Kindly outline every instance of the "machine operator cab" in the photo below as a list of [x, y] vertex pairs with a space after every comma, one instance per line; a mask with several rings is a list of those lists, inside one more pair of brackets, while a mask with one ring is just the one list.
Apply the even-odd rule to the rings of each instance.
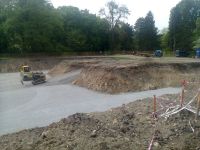
[[24, 65], [20, 67], [20, 73], [21, 79], [21, 83], [24, 84], [23, 81], [32, 81], [32, 84], [35, 85], [40, 84], [46, 82], [46, 75], [42, 72], [31, 72], [31, 68], [29, 66], [25, 65]]
[[31, 68], [28, 66], [24, 65], [20, 67], [20, 72], [21, 82], [23, 85], [23, 81], [31, 81], [32, 79], [32, 75]]

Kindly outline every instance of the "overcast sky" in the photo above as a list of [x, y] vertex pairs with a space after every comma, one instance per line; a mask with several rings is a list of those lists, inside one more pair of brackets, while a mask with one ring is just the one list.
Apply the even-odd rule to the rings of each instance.
[[[168, 27], [168, 24], [170, 12], [171, 8], [175, 6], [180, 0], [114, 0], [119, 4], [125, 4], [131, 12], [131, 14], [128, 19], [127, 22], [131, 24], [132, 25], [134, 25], [135, 21], [140, 17], [144, 17], [150, 9], [153, 12], [156, 26], [157, 27], [160, 29], [163, 29], [164, 27]], [[87, 9], [92, 13], [98, 14], [99, 10], [103, 7], [104, 7], [108, 0], [51, 0], [55, 8], [56, 7], [57, 8], [59, 6], [69, 6], [69, 5], [77, 7], [81, 9]]]

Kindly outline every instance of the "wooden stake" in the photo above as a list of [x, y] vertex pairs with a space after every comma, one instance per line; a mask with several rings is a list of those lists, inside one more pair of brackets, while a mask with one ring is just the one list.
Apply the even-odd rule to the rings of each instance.
[[181, 108], [182, 108], [184, 100], [184, 85], [182, 88], [181, 97], [180, 104]]
[[156, 113], [156, 95], [154, 95], [154, 99], [153, 106], [154, 116]]
[[197, 105], [197, 110], [195, 118], [197, 120], [199, 115], [200, 105], [200, 91], [198, 92]]

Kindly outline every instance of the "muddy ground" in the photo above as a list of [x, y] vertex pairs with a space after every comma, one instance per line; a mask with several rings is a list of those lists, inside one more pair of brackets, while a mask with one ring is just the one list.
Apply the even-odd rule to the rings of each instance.
[[[167, 150], [196, 150], [200, 149], [200, 121], [194, 119], [194, 114], [185, 110], [178, 113], [167, 118], [160, 117], [166, 110], [170, 106], [178, 105], [180, 100], [180, 94], [175, 95], [165, 95], [158, 98], [157, 110], [158, 110], [156, 119], [152, 116], [153, 108], [152, 98], [145, 99], [130, 103], [117, 108], [114, 108], [104, 112], [97, 112], [85, 114], [83, 113], [77, 113], [68, 117], [64, 118], [58, 122], [55, 122], [46, 127], [36, 128], [21, 131], [17, 133], [9, 134], [0, 137], [0, 149], [5, 150], [15, 149], [22, 150], [41, 150], [45, 149], [62, 150], [104, 150], [109, 149], [113, 150], [117, 149], [122, 150], [139, 150], [148, 149], [153, 138], [152, 149]], [[60, 60], [47, 69], [53, 68], [48, 74], [54, 76], [64, 74], [72, 70], [81, 69], [81, 73], [73, 82], [74, 84], [98, 91], [112, 93], [144, 90], [170, 86], [180, 86], [180, 81], [184, 79], [188, 82], [185, 91], [184, 99], [186, 104], [198, 91], [200, 80], [199, 75], [200, 66], [198, 60], [190, 59], [175, 59], [167, 61], [166, 58], [160, 59], [134, 57], [133, 58], [118, 56], [110, 58], [101, 58], [78, 60], [68, 60], [60, 61]], [[4, 63], [4, 70], [0, 72], [6, 72]], [[6, 71], [14, 71], [11, 68]], [[196, 106], [195, 102], [191, 105]], [[162, 109], [164, 105], [166, 108]]]
[[[154, 139], [152, 145], [152, 149], [181, 150], [196, 150], [200, 149], [200, 121], [194, 121], [194, 114], [187, 111], [183, 111], [167, 118], [159, 117], [155, 120], [152, 115], [153, 108], [152, 107], [152, 98], [147, 99], [139, 100], [120, 107], [111, 109], [105, 112], [96, 112], [87, 114], [79, 113], [72, 115], [57, 122], [53, 123], [46, 127], [37, 128], [20, 131], [21, 132], [5, 135], [0, 137], [0, 149], [5, 150], [15, 149], [22, 150], [43, 150], [47, 149], [62, 150], [104, 150], [108, 149], [115, 150], [119, 149], [120, 150], [142, 150], [148, 148], [154, 134]], [[179, 103], [178, 99], [180, 95], [165, 95], [159, 98], [159, 103], [173, 103], [174, 105]], [[191, 99], [196, 92], [197, 86], [187, 86], [185, 95], [186, 103]], [[158, 110], [162, 107], [158, 104], [157, 109]], [[161, 114], [165, 112], [164, 109]], [[163, 101], [160, 99], [166, 99]], [[194, 131], [193, 133], [192, 127]]]

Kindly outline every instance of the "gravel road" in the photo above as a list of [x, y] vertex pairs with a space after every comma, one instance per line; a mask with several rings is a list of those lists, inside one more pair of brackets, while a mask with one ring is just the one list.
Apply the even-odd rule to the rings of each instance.
[[80, 72], [80, 70], [72, 72], [65, 75], [53, 78], [49, 77], [46, 83], [44, 84], [34, 86], [29, 82], [25, 83], [25, 85], [21, 85], [20, 80], [19, 73], [1, 73], [0, 76], [0, 135], [11, 133], [25, 129], [37, 127], [45, 126], [55, 121], [59, 121], [61, 118], [66, 117], [77, 112], [85, 112], [104, 111], [110, 108], [119, 106], [126, 103], [140, 99], [151, 97], [155, 94], [158, 96], [165, 94], [172, 94], [180, 92], [180, 88], [167, 88], [155, 90], [139, 92], [131, 93], [125, 93], [114, 95], [100, 93], [76, 86], [72, 85], [71, 82]]

